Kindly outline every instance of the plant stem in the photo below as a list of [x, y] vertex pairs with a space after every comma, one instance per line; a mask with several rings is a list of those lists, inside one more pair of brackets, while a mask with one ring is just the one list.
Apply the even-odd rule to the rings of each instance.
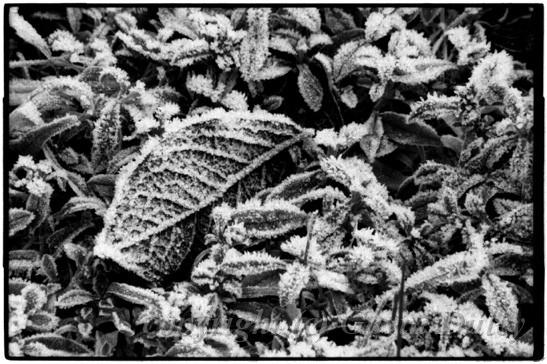
[[60, 56], [56, 57], [53, 57], [46, 59], [29, 60], [13, 61], [9, 62], [9, 68], [19, 68], [23, 67], [23, 68], [35, 66], [59, 66], [71, 68], [75, 70], [79, 71], [83, 70], [83, 67], [70, 63], [66, 57], [67, 56]]
[[25, 60], [17, 61], [13, 61], [9, 62], [9, 68], [16, 68], [33, 66], [42, 65], [46, 65], [52, 63], [56, 63], [66, 61], [66, 58], [62, 56], [58, 56], [60, 57], [52, 57], [47, 59]]
[[403, 261], [402, 268], [402, 273], [400, 290], [398, 296], [399, 301], [398, 304], [398, 312], [397, 335], [397, 348], [396, 357], [400, 357], [401, 348], [402, 344], [402, 333], [401, 335], [402, 327], [402, 320], [404, 304], [404, 293], [405, 271], [405, 264]]

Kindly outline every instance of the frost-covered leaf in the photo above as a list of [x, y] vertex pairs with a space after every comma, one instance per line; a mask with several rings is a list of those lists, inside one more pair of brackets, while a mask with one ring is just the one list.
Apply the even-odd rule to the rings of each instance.
[[396, 142], [407, 145], [426, 146], [442, 146], [440, 138], [435, 130], [424, 122], [418, 121], [409, 122], [406, 115], [399, 114], [391, 112], [385, 112], [381, 114], [384, 131], [384, 135]]
[[293, 55], [296, 55], [297, 53], [292, 43], [287, 39], [283, 37], [279, 36], [273, 36], [269, 41], [269, 48], [277, 51]]
[[105, 105], [101, 111], [100, 117], [95, 122], [93, 133], [93, 144], [91, 161], [96, 172], [100, 172], [106, 169], [108, 163], [116, 153], [120, 150], [121, 144], [121, 137], [120, 104], [114, 100], [111, 100]]
[[113, 313], [112, 311], [113, 322], [117, 330], [121, 333], [130, 337], [135, 335], [135, 333], [132, 329], [130, 324], [126, 321], [120, 318], [120, 317], [116, 311], [114, 311]]
[[118, 178], [114, 199], [105, 216], [105, 227], [97, 239], [95, 254], [115, 261], [123, 267], [149, 280], [157, 279], [178, 268], [191, 245], [194, 233], [194, 220], [196, 213], [218, 201], [230, 188], [267, 160], [304, 138], [306, 133], [287, 118], [263, 112], [246, 113], [240, 112], [226, 112], [218, 109], [204, 115], [189, 118], [171, 125], [161, 140], [152, 139], [144, 146], [140, 156], [133, 162], [126, 166]]
[[157, 306], [159, 302], [163, 301], [163, 298], [149, 289], [142, 288], [123, 283], [113, 282], [109, 287], [107, 293], [112, 294], [129, 302], [140, 305], [147, 306]]
[[18, 232], [24, 230], [31, 222], [35, 217], [33, 213], [24, 209], [18, 208], [9, 208], [9, 236], [13, 236]]
[[67, 257], [75, 262], [79, 265], [83, 263], [84, 260], [88, 253], [87, 249], [79, 245], [73, 243], [69, 241], [70, 242], [65, 242], [62, 247]]
[[463, 142], [460, 138], [450, 135], [442, 135], [440, 138], [442, 145], [452, 150], [458, 154], [460, 154], [463, 148]]
[[399, 62], [399, 67], [397, 72], [390, 77], [393, 81], [411, 85], [415, 85], [429, 82], [436, 79], [448, 70], [455, 68], [454, 64], [448, 61], [432, 58], [425, 58], [422, 57], [418, 58], [407, 58]]
[[56, 265], [54, 257], [48, 254], [44, 254], [42, 257], [41, 262], [41, 270], [48, 278], [50, 282], [54, 282], [57, 280], [58, 276], [57, 265]]
[[87, 347], [71, 339], [66, 338], [60, 335], [51, 333], [45, 333], [27, 337], [23, 339], [21, 344], [22, 350], [24, 354], [33, 357], [69, 356], [89, 356], [93, 354]]
[[322, 86], [316, 76], [314, 76], [310, 69], [307, 65], [303, 64], [298, 66], [299, 73], [297, 82], [300, 94], [301, 94], [304, 100], [311, 110], [318, 112], [321, 108], [323, 98], [323, 90]]
[[119, 333], [115, 331], [105, 334], [101, 333], [100, 331], [96, 331], [95, 350], [94, 355], [101, 357], [111, 357], [114, 351], [117, 344]]
[[382, 61], [382, 55], [380, 49], [376, 47], [367, 44], [362, 41], [352, 41], [344, 44], [339, 48], [333, 59], [333, 78], [336, 83], [346, 77], [361, 67], [373, 68], [377, 68], [378, 63]]
[[78, 8], [67, 7], [66, 11], [67, 13], [67, 17], [71, 28], [73, 32], [78, 32], [80, 28], [80, 24], [82, 17], [82, 9]]
[[56, 306], [62, 309], [66, 309], [81, 305], [84, 305], [95, 300], [96, 299], [93, 294], [85, 290], [76, 288], [78, 289], [73, 289], [69, 290], [62, 294], [58, 296]]
[[192, 327], [192, 331], [189, 335], [185, 335], [168, 350], [165, 355], [169, 357], [245, 357], [249, 355], [245, 350], [240, 347], [237, 341], [237, 337], [227, 329], [221, 328], [208, 329], [203, 327]]
[[341, 101], [347, 106], [352, 109], [356, 107], [359, 100], [352, 87], [347, 87], [345, 88], [344, 88], [340, 96]]
[[271, 61], [265, 63], [264, 67], [260, 70], [256, 76], [256, 80], [271, 80], [285, 75], [290, 72], [292, 68], [275, 61]]
[[96, 174], [87, 181], [87, 186], [92, 190], [102, 197], [110, 199], [113, 197], [114, 193], [116, 176], [113, 174]]
[[65, 216], [67, 216], [81, 211], [92, 210], [99, 216], [103, 216], [105, 212], [107, 207], [105, 203], [101, 199], [94, 197], [72, 197], [63, 207], [60, 212]]
[[272, 256], [264, 252], [246, 252], [242, 254], [237, 252], [235, 249], [231, 249], [226, 255], [220, 267], [223, 272], [227, 274], [234, 275], [238, 277], [242, 277], [246, 275], [258, 274], [270, 271], [282, 269], [285, 267], [285, 263], [280, 259]]
[[507, 282], [501, 280], [497, 275], [491, 274], [487, 274], [483, 276], [482, 283], [482, 288], [483, 288], [489, 313], [500, 326], [508, 332], [512, 333], [517, 329], [518, 321], [518, 307], [517, 309], [518, 300], [511, 287]]
[[431, 265], [409, 276], [405, 283], [405, 287], [409, 288], [428, 287], [435, 287], [441, 285], [450, 285], [459, 282], [468, 282], [479, 278], [479, 273], [489, 264], [487, 255], [482, 245], [483, 236], [476, 231], [472, 231], [470, 238], [475, 245], [467, 251], [458, 252], [445, 257]]
[[269, 33], [268, 22], [271, 11], [269, 8], [251, 8], [247, 10], [247, 21], [248, 27], [246, 36], [243, 40], [240, 47], [240, 60], [241, 64], [240, 68], [243, 78], [248, 81], [253, 81], [258, 80], [257, 75], [264, 65], [269, 55], [268, 44], [269, 46]]
[[50, 138], [78, 125], [79, 121], [77, 117], [72, 115], [59, 118], [47, 124], [37, 126], [28, 131], [22, 136], [19, 138], [14, 140], [10, 140], [10, 149], [26, 154], [32, 154], [40, 150], [43, 146]]
[[18, 106], [26, 102], [34, 90], [35, 90], [41, 86], [42, 82], [38, 80], [20, 79], [14, 78], [16, 79], [10, 79], [9, 84], [9, 106]]
[[34, 283], [30, 283], [24, 287], [21, 291], [21, 295], [26, 301], [25, 313], [29, 314], [33, 314], [41, 310], [47, 302], [47, 298], [45, 286]]
[[268, 200], [284, 200], [294, 204], [298, 204], [305, 200], [307, 195], [313, 190], [320, 186], [324, 179], [324, 175], [318, 171], [310, 171], [292, 175], [269, 191], [266, 198]]
[[43, 332], [52, 331], [58, 326], [59, 322], [59, 318], [53, 314], [45, 311], [40, 311], [28, 316], [27, 327], [34, 331]]
[[451, 97], [429, 94], [427, 98], [412, 105], [412, 111], [409, 116], [409, 120], [412, 121], [416, 120], [421, 121], [444, 118], [457, 115], [460, 105], [460, 98], [453, 96]]
[[352, 16], [340, 8], [325, 8], [324, 11], [325, 17], [325, 21], [328, 28], [335, 34], [337, 34], [345, 30], [352, 29], [356, 27], [355, 21]]
[[9, 251], [9, 257], [8, 261], [9, 265], [9, 271], [10, 275], [27, 275], [35, 269], [39, 268], [39, 261], [40, 255], [38, 251], [32, 250], [28, 250], [13, 250]]
[[252, 298], [268, 296], [277, 296], [278, 291], [277, 287], [279, 282], [279, 272], [273, 271], [255, 275], [248, 275], [244, 277], [241, 282], [241, 290], [242, 288], [241, 297], [244, 298]]
[[15, 30], [17, 35], [35, 47], [47, 57], [51, 57], [51, 52], [46, 42], [28, 21], [23, 18], [18, 12], [18, 7], [11, 7], [9, 10], [9, 25]]
[[384, 134], [384, 129], [383, 124], [381, 118], [375, 116], [371, 116], [365, 124], [367, 127], [367, 133], [361, 138], [360, 142], [360, 146], [367, 158], [369, 163], [373, 163], [380, 148]]
[[255, 200], [251, 200], [235, 208], [231, 209], [223, 205], [216, 210], [218, 214], [222, 214], [223, 224], [242, 224], [245, 230], [245, 237], [253, 239], [271, 239], [305, 226], [307, 219], [307, 214], [294, 205], [285, 201], [277, 200], [269, 200], [262, 204]]
[[295, 262], [287, 266], [286, 271], [280, 276], [280, 280], [278, 284], [280, 303], [283, 306], [293, 303], [299, 298], [301, 292], [307, 285], [310, 279], [311, 274], [310, 272], [310, 268], [297, 262]]
[[84, 49], [83, 43], [77, 40], [75, 36], [71, 32], [64, 30], [60, 30], [58, 29], [49, 35], [48, 40], [51, 46], [51, 50], [55, 52], [62, 52], [68, 54], [73, 54], [75, 55], [83, 53]]
[[31, 94], [28, 100], [10, 113], [9, 118], [9, 126], [10, 138], [15, 139], [22, 136], [26, 133], [44, 124], [54, 120], [65, 120], [64, 116], [76, 115], [86, 111], [91, 107], [91, 101], [93, 98], [93, 92], [90, 86], [84, 82], [72, 77], [52, 77], [50, 78], [44, 78], [42, 85]]
[[321, 288], [322, 287], [346, 293], [351, 294], [355, 293], [351, 287], [350, 288], [350, 283], [347, 277], [343, 274], [335, 272], [322, 269], [314, 273], [318, 284]]
[[376, 11], [371, 13], [370, 13], [366, 20], [365, 25], [365, 31], [367, 40], [371, 41], [375, 41], [389, 34], [393, 30], [405, 28], [406, 25], [404, 20], [399, 13], [386, 11]]
[[297, 23], [306, 28], [312, 32], [319, 32], [321, 25], [321, 16], [318, 8], [307, 8], [301, 7], [299, 8], [284, 8]]

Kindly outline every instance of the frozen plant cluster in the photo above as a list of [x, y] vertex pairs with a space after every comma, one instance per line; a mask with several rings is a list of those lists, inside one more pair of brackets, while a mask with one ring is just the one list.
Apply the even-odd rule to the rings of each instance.
[[[109, 357], [113, 358], [220, 357], [533, 357], [533, 329], [534, 253], [538, 239], [533, 230], [534, 99], [532, 70], [487, 38], [488, 9], [355, 7], [165, 8], [48, 8], [44, 10], [9, 6], [9, 151], [6, 162], [9, 186], [8, 286], [6, 291], [9, 357]], [[510, 9], [499, 21], [512, 18]]]

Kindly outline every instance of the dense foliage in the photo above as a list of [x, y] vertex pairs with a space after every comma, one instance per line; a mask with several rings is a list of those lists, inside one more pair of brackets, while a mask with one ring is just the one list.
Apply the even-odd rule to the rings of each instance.
[[9, 356], [112, 356], [269, 357], [532, 356], [533, 260], [533, 73], [507, 50], [489, 42], [486, 31], [506, 22], [529, 21], [533, 10], [504, 13], [493, 24], [484, 19], [489, 9], [407, 8], [52, 8], [48, 10], [9, 7], [9, 153], [5, 166], [9, 172], [9, 299]]

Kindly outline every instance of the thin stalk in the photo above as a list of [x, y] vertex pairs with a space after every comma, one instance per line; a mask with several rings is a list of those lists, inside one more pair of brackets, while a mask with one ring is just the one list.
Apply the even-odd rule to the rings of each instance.
[[56, 63], [66, 61], [66, 57], [60, 56], [58, 57], [53, 57], [46, 59], [24, 60], [17, 61], [13, 61], [9, 62], [9, 68], [14, 68], [27, 67], [41, 65], [48, 65], [51, 63]]
[[60, 66], [70, 68], [79, 71], [83, 70], [84, 67], [75, 65], [69, 62], [65, 56], [59, 56], [57, 57], [53, 57], [46, 59], [29, 60], [13, 61], [9, 62], [9, 68], [19, 68], [23, 67], [23, 68], [35, 66]]
[[398, 304], [398, 311], [397, 334], [397, 349], [396, 356], [398, 357], [402, 356], [400, 355], [402, 344], [402, 327], [404, 303], [404, 291], [405, 273], [406, 267], [405, 269], [405, 264], [403, 261], [402, 268], [402, 274], [400, 290], [398, 296], [399, 301]]
[[307, 229], [308, 230], [307, 241], [303, 259], [305, 265], [307, 264], [307, 260], [309, 248], [311, 241], [313, 230], [314, 223], [316, 218], [315, 214], [310, 217], [310, 218], [308, 222]]
[[[29, 67], [23, 67], [23, 72], [26, 79], [30, 79], [31, 78], [30, 75], [28, 68]], [[26, 60], [24, 56], [21, 52], [17, 52], [17, 55], [21, 62]]]

